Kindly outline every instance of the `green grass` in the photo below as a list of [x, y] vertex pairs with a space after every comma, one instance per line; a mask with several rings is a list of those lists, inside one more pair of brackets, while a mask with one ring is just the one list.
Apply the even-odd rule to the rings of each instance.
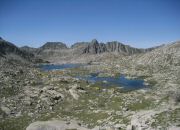
[[78, 113], [74, 113], [74, 116], [78, 118], [78, 119], [83, 121], [84, 123], [89, 125], [90, 128], [92, 128], [97, 125], [98, 125], [98, 122], [96, 121], [100, 120], [107, 119], [107, 117], [109, 117], [107, 113], [100, 112], [96, 113], [90, 112], [90, 113], [86, 111], [85, 111]]
[[1, 120], [0, 123], [0, 130], [25, 130], [28, 125], [30, 124], [32, 119], [30, 117], [26, 116], [22, 116], [22, 117], [15, 118], [13, 117], [12, 119], [12, 117], [5, 120]]
[[136, 111], [145, 109], [149, 109], [153, 104], [152, 100], [148, 99], [150, 100], [145, 99], [147, 100], [143, 99], [142, 102], [137, 102], [130, 104], [129, 104], [128, 108], [132, 111]]
[[110, 99], [109, 100], [106, 105], [108, 107], [105, 109], [110, 110], [119, 110], [117, 111], [121, 110], [120, 107], [123, 106], [123, 100], [119, 97], [113, 97]]

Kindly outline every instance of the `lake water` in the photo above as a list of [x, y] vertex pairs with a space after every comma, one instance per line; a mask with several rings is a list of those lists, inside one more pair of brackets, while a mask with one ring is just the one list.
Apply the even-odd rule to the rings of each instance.
[[[77, 75], [76, 78], [78, 78], [86, 80], [92, 83], [98, 83], [102, 86], [105, 87], [114, 86], [121, 87], [128, 90], [134, 90], [138, 89], [147, 88], [148, 86], [144, 84], [144, 80], [140, 79], [129, 79], [124, 76], [125, 75], [121, 75], [118, 77], [100, 77], [99, 78], [98, 73], [92, 73], [89, 75], [81, 76], [81, 77]], [[45, 71], [58, 70], [60, 70], [70, 68], [74, 68], [82, 66], [82, 64], [66, 64], [56, 65], [52, 65], [48, 64], [50, 65], [41, 65], [40, 68]]]
[[89, 81], [90, 82], [94, 83], [98, 83], [104, 87], [113, 86], [121, 87], [126, 89], [128, 90], [132, 90], [144, 88], [147, 88], [148, 86], [144, 84], [144, 80], [142, 79], [129, 79], [127, 78], [123, 75], [122, 75], [115, 77], [98, 77], [98, 74], [91, 74], [90, 76], [84, 77], [79, 77], [81, 78]]
[[75, 68], [80, 66], [83, 64], [65, 64], [55, 65], [51, 64], [47, 64], [45, 65], [40, 65], [39, 67], [43, 70], [45, 71], [58, 70], [71, 68]]

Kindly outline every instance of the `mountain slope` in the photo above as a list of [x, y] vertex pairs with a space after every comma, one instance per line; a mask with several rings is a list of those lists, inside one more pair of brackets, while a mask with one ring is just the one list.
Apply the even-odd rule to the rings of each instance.
[[1, 38], [0, 39], [0, 58], [4, 58], [8, 60], [12, 60], [23, 63], [40, 63], [44, 62], [43, 60], [37, 57], [36, 58], [36, 53], [37, 49], [36, 48], [24, 47], [20, 48], [14, 45], [14, 44], [7, 41]]
[[0, 53], [2, 57], [17, 59], [25, 60], [28, 61], [32, 61], [34, 59], [34, 55], [32, 53], [24, 51], [20, 49], [13, 44], [9, 42], [4, 40], [1, 38], [0, 41]]
[[53, 59], [55, 58], [53, 57], [64, 57], [64, 54], [65, 56], [68, 49], [66, 45], [67, 44], [65, 44], [61, 42], [48, 42], [44, 44], [44, 45], [37, 49], [35, 55], [40, 58], [50, 61]]
[[139, 55], [139, 56], [135, 58], [137, 64], [141, 64], [146, 65], [158, 67], [157, 66], [165, 67], [173, 65], [174, 66], [180, 66], [180, 42], [178, 42], [180, 41], [169, 44], [165, 45], [154, 50], [150, 52], [146, 53], [143, 55]]

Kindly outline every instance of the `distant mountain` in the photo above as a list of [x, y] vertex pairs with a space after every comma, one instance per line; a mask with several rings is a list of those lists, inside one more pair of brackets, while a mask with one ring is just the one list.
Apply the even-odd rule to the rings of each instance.
[[[157, 47], [145, 49], [141, 49], [132, 47], [119, 42], [115, 41], [104, 43], [100, 43], [95, 39], [94, 39], [90, 42], [78, 42], [72, 45], [70, 48], [65, 45], [67, 44], [60, 42], [48, 42], [46, 43], [42, 46], [38, 48], [34, 48], [26, 46], [19, 48], [15, 46], [15, 45], [0, 38], [0, 43], [1, 41], [0, 48], [0, 55], [11, 54], [19, 55], [25, 59], [32, 59], [32, 57], [37, 59], [41, 59], [46, 60], [52, 62], [58, 62], [65, 61], [63, 62], [70, 61], [68, 62], [74, 61], [80, 59], [80, 61], [91, 55], [93, 56], [90, 56], [94, 59], [95, 58], [97, 54], [102, 54], [107, 56], [108, 54], [123, 55], [130, 55], [143, 53], [151, 51], [159, 47]], [[91, 60], [87, 58], [86, 60]]]
[[69, 62], [73, 61], [74, 62], [76, 58], [76, 62], [77, 61], [79, 60], [82, 61], [88, 56], [93, 55], [94, 59], [97, 54], [109, 54], [109, 53], [117, 55], [131, 55], [140, 53], [144, 53], [150, 51], [151, 51], [156, 48], [141, 49], [132, 47], [128, 45], [125, 45], [122, 43], [115, 41], [104, 43], [100, 43], [95, 39], [94, 39], [90, 42], [78, 42], [74, 44], [69, 48], [67, 47], [65, 43], [59, 42], [48, 42], [39, 48], [23, 47], [21, 49], [25, 50], [32, 53], [37, 57], [51, 62], [62, 62], [63, 60], [63, 63], [68, 61]]
[[25, 50], [31, 52], [38, 55], [44, 55], [44, 54], [48, 55], [48, 53], [51, 55], [57, 55], [54, 53], [58, 53], [68, 49], [70, 51], [74, 53], [72, 54], [98, 54], [111, 52], [112, 53], [117, 53], [121, 54], [130, 55], [138, 53], [143, 53], [152, 50], [156, 48], [141, 49], [132, 47], [128, 45], [125, 45], [122, 43], [115, 41], [104, 43], [100, 43], [95, 39], [94, 39], [90, 42], [78, 42], [74, 44], [69, 48], [67, 47], [65, 43], [59, 42], [48, 42], [44, 44], [44, 45], [39, 48], [34, 48], [26, 46], [25, 46], [20, 49]]
[[37, 52], [38, 48], [35, 48], [27, 46], [24, 46], [20, 48], [22, 50], [28, 52], [33, 53], [33, 54]]
[[48, 60], [54, 57], [54, 56], [58, 56], [61, 57], [65, 54], [64, 51], [65, 50], [67, 50], [68, 49], [66, 45], [67, 44], [65, 44], [61, 42], [48, 42], [44, 44], [44, 45], [37, 49], [35, 55], [43, 59], [48, 59]]
[[111, 42], [107, 42], [106, 44], [102, 43], [97, 43], [99, 42], [95, 39], [93, 39], [84, 50], [83, 53], [98, 54], [106, 52], [113, 52], [121, 54], [131, 55], [132, 54], [145, 52], [145, 49], [140, 49], [131, 47], [127, 45], [125, 45], [119, 42], [115, 41]]
[[125, 45], [119, 42], [115, 41], [111, 42], [107, 42], [106, 47], [109, 53], [110, 52], [115, 52], [125, 54], [130, 55], [138, 53], [141, 53], [145, 51], [144, 49], [140, 49], [132, 47], [128, 45]]
[[0, 39], [0, 52], [1, 56], [8, 57], [9, 55], [13, 56], [12, 55], [16, 56], [15, 55], [30, 61], [31, 60], [34, 58], [34, 54], [24, 51], [20, 49], [13, 44], [9, 42], [4, 40], [1, 38]]
[[26, 62], [31, 62], [33, 63], [42, 62], [44, 61], [40, 59], [35, 57], [34, 50], [32, 53], [32, 50], [26, 48], [31, 48], [29, 47], [25, 47], [19, 48], [12, 43], [5, 40], [1, 38], [0, 39], [0, 58], [4, 58], [6, 59], [19, 61]]
[[100, 43], [95, 39], [93, 39], [83, 51], [83, 53], [95, 54], [104, 53], [102, 52], [107, 52], [107, 49], [104, 43]]
[[90, 43], [88, 42], [76, 42], [78, 43], [74, 43], [71, 47], [72, 49], [77, 48], [83, 48], [88, 47], [86, 46]]
[[39, 48], [42, 49], [53, 49], [51, 50], [58, 49], [67, 49], [67, 48], [66, 44], [65, 44], [61, 42], [49, 42], [45, 43], [42, 47]]

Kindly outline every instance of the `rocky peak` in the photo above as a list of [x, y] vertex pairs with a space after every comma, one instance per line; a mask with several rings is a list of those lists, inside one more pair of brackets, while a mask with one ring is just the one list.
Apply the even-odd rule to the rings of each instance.
[[106, 51], [106, 48], [104, 43], [100, 43], [95, 39], [93, 39], [84, 50], [83, 53], [96, 54], [98, 54]]
[[39, 48], [44, 49], [67, 49], [67, 48], [66, 44], [65, 44], [61, 42], [49, 42], [45, 43], [42, 47]]
[[84, 48], [90, 43], [88, 42], [77, 42], [70, 47], [72, 48], [74, 49], [75, 48]]
[[1, 38], [0, 36], [0, 40], [3, 40], [2, 36]]
[[91, 44], [99, 44], [97, 40], [95, 39], [94, 38], [91, 42]]
[[95, 39], [93, 39], [84, 50], [83, 53], [96, 54], [107, 52], [112, 52], [124, 54], [129, 55], [137, 53], [141, 53], [145, 51], [144, 50], [131, 47], [132, 46], [125, 45], [121, 43], [116, 41], [108, 42], [106, 44], [102, 43], [100, 43]]

